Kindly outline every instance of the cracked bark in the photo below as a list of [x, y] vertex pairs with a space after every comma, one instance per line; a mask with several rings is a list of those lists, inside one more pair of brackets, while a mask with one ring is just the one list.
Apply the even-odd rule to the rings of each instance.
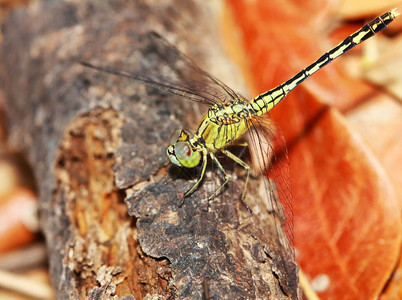
[[[114, 61], [119, 57], [127, 68], [164, 68], [158, 62], [142, 56], [149, 43], [142, 33], [157, 28], [160, 33], [175, 37], [179, 41], [187, 41], [190, 49], [196, 49], [201, 36], [214, 36], [205, 21], [211, 17], [209, 9], [200, 2], [167, 0], [163, 5], [144, 0], [130, 3], [123, 1], [43, 1], [14, 12], [3, 28], [4, 38], [1, 49], [1, 80], [7, 101], [12, 128], [10, 141], [26, 152], [35, 170], [41, 197], [41, 225], [47, 239], [52, 280], [59, 299], [117, 299], [125, 297], [139, 299], [157, 297], [161, 299], [290, 299], [285, 293], [295, 288], [294, 278], [285, 275], [274, 230], [270, 225], [273, 215], [263, 209], [258, 191], [258, 180], [252, 180], [246, 200], [255, 213], [251, 216], [238, 200], [244, 181], [242, 176], [230, 182], [226, 191], [209, 203], [205, 200], [220, 179], [215, 170], [210, 168], [201, 187], [180, 206], [180, 196], [194, 181], [166, 162], [165, 147], [173, 128], [194, 128], [196, 105], [131, 81], [85, 69], [75, 62], [94, 57], [103, 62]], [[236, 168], [230, 171], [233, 179], [240, 170]], [[211, 40], [208, 45], [218, 45], [217, 41]]]

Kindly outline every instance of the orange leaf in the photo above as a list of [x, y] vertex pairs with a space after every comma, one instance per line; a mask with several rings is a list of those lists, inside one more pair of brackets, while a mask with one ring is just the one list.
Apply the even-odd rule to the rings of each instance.
[[[355, 105], [372, 92], [373, 88], [344, 74], [341, 69], [341, 58], [319, 72], [296, 89], [273, 110], [272, 117], [281, 126], [288, 144], [290, 164], [291, 169], [295, 226], [295, 241], [300, 265], [314, 283], [323, 278], [325, 284], [314, 285], [323, 299], [371, 299], [379, 295], [389, 277], [396, 262], [401, 241], [401, 226], [400, 205], [393, 193], [391, 186], [380, 165], [355, 133], [351, 130], [342, 117], [331, 105], [344, 109]], [[241, 31], [251, 72], [254, 76], [258, 91], [263, 92], [285, 81], [312, 62], [330, 48], [330, 43], [321, 30], [326, 25], [313, 22], [321, 2], [315, 3], [315, 10], [308, 9], [312, 2], [304, 2], [302, 7], [290, 1], [255, 1], [233, 0], [227, 2]]]
[[33, 230], [33, 228], [27, 228], [28, 223], [30, 226], [34, 221], [36, 226], [37, 219], [31, 220], [35, 218], [34, 213], [36, 209], [37, 200], [31, 191], [27, 190], [24, 188], [17, 188], [10, 194], [8, 194], [7, 199], [0, 200], [0, 254], [2, 254], [32, 242], [38, 236]]

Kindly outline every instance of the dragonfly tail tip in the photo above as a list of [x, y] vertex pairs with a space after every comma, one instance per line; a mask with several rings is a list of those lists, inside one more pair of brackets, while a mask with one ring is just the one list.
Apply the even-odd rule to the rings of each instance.
[[393, 19], [394, 19], [400, 15], [399, 11], [398, 13], [398, 8], [395, 8], [390, 11], [390, 12]]

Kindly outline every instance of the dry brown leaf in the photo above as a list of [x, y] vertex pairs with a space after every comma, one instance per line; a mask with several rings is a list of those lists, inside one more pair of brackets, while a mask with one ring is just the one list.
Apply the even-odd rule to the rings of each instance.
[[[323, 299], [371, 299], [378, 296], [389, 278], [397, 260], [401, 241], [401, 227], [400, 204], [382, 167], [359, 136], [333, 107], [346, 109], [357, 105], [375, 91], [359, 79], [348, 76], [341, 67], [342, 59], [326, 67], [293, 91], [286, 99], [273, 110], [272, 116], [280, 125], [288, 142], [290, 164], [292, 173], [293, 202], [295, 217], [295, 241], [299, 263]], [[261, 92], [285, 81], [324, 53], [323, 44], [329, 50], [329, 40], [316, 25], [314, 11], [305, 7], [320, 7], [320, 1], [303, 2], [303, 7], [291, 1], [228, 1], [244, 39], [244, 44], [257, 89]], [[329, 25], [321, 24], [324, 29]]]

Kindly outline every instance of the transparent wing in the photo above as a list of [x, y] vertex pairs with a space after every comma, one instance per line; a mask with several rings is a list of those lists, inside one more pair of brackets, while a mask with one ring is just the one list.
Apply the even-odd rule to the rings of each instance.
[[217, 103], [224, 103], [231, 100], [244, 98], [218, 79], [199, 68], [192, 60], [155, 32], [151, 32], [146, 35], [147, 40], [145, 48], [141, 49], [141, 60], [143, 64], [148, 64], [156, 61], [158, 65], [154, 67], [145, 66], [146, 71], [139, 71], [125, 70], [123, 66], [114, 67], [108, 66], [104, 66], [87, 62], [80, 62], [85, 66], [105, 72], [129, 78], [170, 93], [178, 95], [188, 100], [204, 103], [210, 105]]
[[248, 138], [250, 146], [250, 152], [252, 157], [253, 167], [261, 172], [264, 186], [265, 197], [266, 199], [265, 204], [270, 214], [273, 214], [275, 225], [275, 237], [280, 245], [278, 256], [286, 272], [286, 276], [282, 277], [288, 281], [286, 285], [291, 290], [290, 293], [296, 296], [297, 280], [297, 268], [295, 264], [294, 237], [293, 212], [292, 197], [290, 183], [290, 172], [287, 154], [287, 150], [283, 135], [270, 118], [268, 113], [261, 117], [254, 117], [249, 124]]
[[217, 103], [217, 99], [213, 94], [209, 94], [206, 92], [200, 93], [202, 92], [196, 88], [198, 87], [194, 84], [191, 88], [179, 83], [173, 83], [171, 79], [165, 78], [159, 76], [145, 75], [141, 73], [131, 72], [120, 69], [116, 69], [111, 67], [107, 67], [95, 65], [87, 62], [81, 62], [82, 65], [104, 72], [105, 72], [119, 76], [126, 77], [143, 83], [149, 86], [151, 86], [170, 93], [175, 94], [191, 101], [199, 102], [211, 105]]
[[191, 75], [191, 80], [187, 79], [190, 77], [182, 78], [188, 83], [188, 87], [192, 87], [195, 83], [197, 91], [204, 92], [208, 95], [215, 95], [220, 101], [224, 102], [229, 100], [238, 98], [238, 94], [220, 80], [198, 67], [195, 62], [162, 37], [157, 32], [151, 32], [147, 34], [152, 42], [152, 44], [162, 60], [165, 61], [167, 65], [171, 65], [177, 62], [185, 64], [180, 67], [183, 73], [190, 72], [182, 75]]

